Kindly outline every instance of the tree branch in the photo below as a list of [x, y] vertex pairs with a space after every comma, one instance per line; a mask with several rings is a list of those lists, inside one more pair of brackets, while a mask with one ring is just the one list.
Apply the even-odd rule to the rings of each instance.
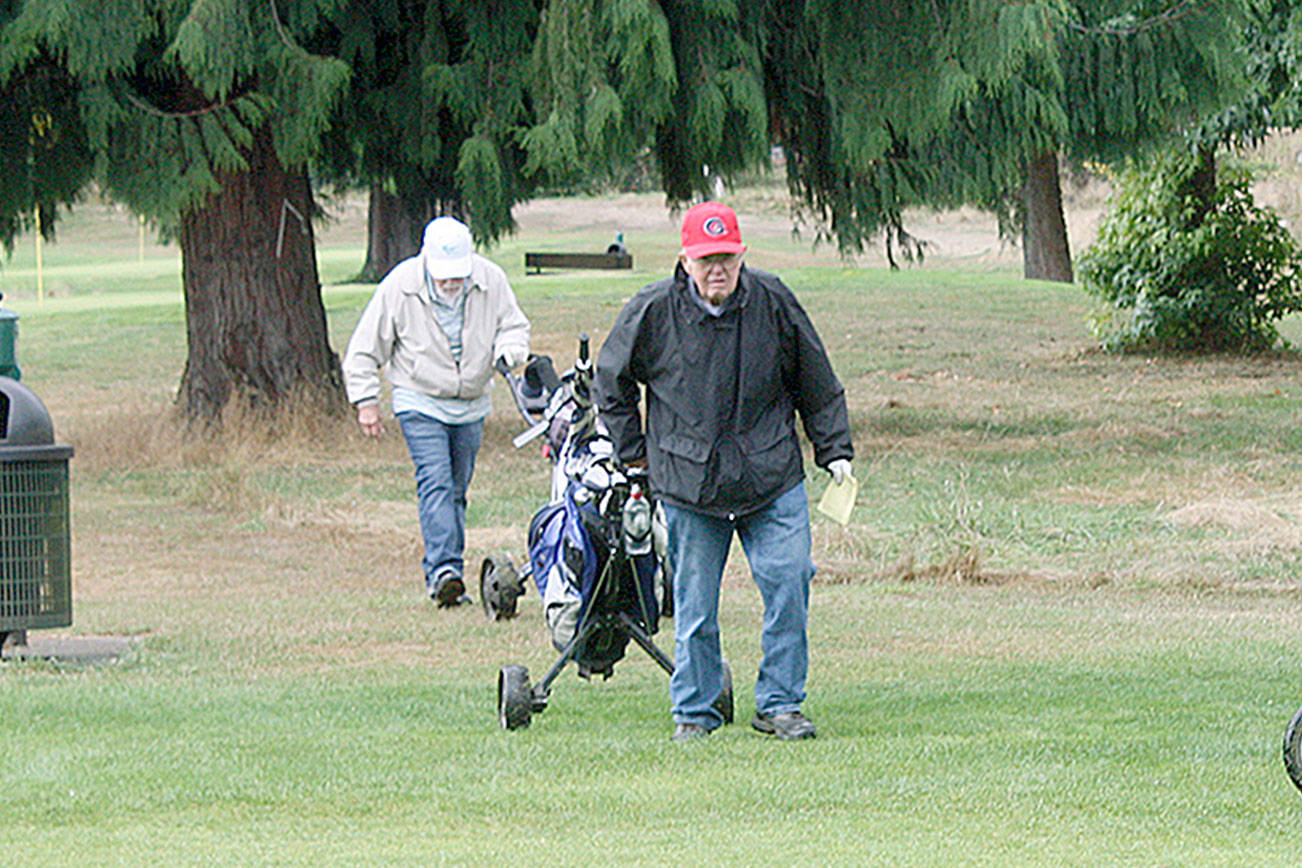
[[1144, 19], [1138, 19], [1124, 26], [1089, 27], [1069, 20], [1065, 22], [1068, 28], [1084, 34], [1114, 36], [1131, 36], [1144, 31], [1168, 25], [1197, 12], [1202, 4], [1199, 0], [1179, 0], [1175, 4], [1158, 14]]
[[119, 85], [111, 89], [117, 96], [138, 109], [152, 115], [159, 117], [176, 119], [193, 118], [227, 109], [245, 95], [243, 94], [234, 96], [223, 102], [190, 110], [180, 111], [170, 111], [164, 110], [146, 101], [141, 97]]

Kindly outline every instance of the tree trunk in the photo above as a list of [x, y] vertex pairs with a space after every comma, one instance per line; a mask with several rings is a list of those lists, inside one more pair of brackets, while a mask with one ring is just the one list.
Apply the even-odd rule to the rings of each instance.
[[367, 247], [366, 261], [357, 280], [365, 282], [378, 282], [399, 262], [416, 254], [420, 248], [424, 223], [418, 215], [413, 214], [402, 197], [386, 191], [382, 184], [371, 184], [369, 193]]
[[1024, 278], [1072, 283], [1072, 266], [1060, 189], [1057, 155], [1051, 151], [1035, 156], [1027, 165], [1023, 197], [1025, 226], [1023, 236]]
[[177, 400], [191, 418], [214, 420], [237, 394], [257, 407], [274, 409], [291, 397], [300, 394], [324, 409], [343, 404], [338, 357], [329, 348], [311, 225], [312, 195], [305, 171], [285, 169], [276, 155], [269, 130], [264, 127], [246, 152], [248, 170], [217, 173], [220, 191], [207, 197], [201, 206], [182, 215], [180, 229], [189, 352]]
[[1197, 161], [1188, 183], [1190, 193], [1197, 203], [1189, 228], [1196, 228], [1202, 225], [1215, 204], [1217, 167], [1215, 149], [1207, 146], [1198, 146]]

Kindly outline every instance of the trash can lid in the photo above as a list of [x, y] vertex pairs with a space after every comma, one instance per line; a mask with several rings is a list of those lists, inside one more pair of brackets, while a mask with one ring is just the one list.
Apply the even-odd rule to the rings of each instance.
[[0, 376], [0, 448], [19, 446], [49, 445], [54, 443], [54, 432], [52, 420], [43, 403], [30, 389], [18, 381], [9, 377]]

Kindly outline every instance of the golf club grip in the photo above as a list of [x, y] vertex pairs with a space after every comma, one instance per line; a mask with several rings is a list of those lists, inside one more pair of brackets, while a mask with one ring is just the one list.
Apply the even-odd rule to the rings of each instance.
[[585, 331], [579, 335], [579, 348], [578, 355], [580, 361], [585, 363], [589, 361], [590, 352], [589, 351], [590, 337]]

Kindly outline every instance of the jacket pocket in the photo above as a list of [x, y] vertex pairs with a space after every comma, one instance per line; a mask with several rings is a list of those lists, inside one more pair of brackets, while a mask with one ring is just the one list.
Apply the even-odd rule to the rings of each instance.
[[454, 371], [442, 367], [424, 354], [414, 356], [411, 360], [409, 375], [416, 390], [440, 398], [457, 397], [458, 385]]
[[663, 436], [659, 443], [663, 458], [663, 467], [651, 467], [653, 479], [658, 478], [657, 485], [663, 492], [676, 499], [695, 504], [700, 502], [705, 481], [708, 462], [712, 449], [711, 443], [676, 433]]
[[800, 462], [799, 443], [789, 419], [778, 418], [769, 420], [737, 437], [737, 443], [742, 455], [748, 486], [756, 497], [764, 498], [799, 475]]

